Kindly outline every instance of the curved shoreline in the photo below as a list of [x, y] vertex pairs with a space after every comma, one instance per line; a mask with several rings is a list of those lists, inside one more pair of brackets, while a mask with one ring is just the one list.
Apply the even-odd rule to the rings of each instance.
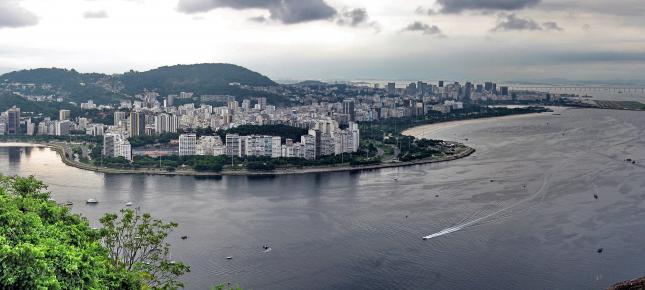
[[133, 174], [154, 175], [177, 176], [195, 176], [208, 177], [231, 176], [260, 176], [291, 175], [317, 173], [346, 172], [356, 172], [370, 170], [411, 166], [452, 161], [467, 157], [476, 152], [475, 149], [464, 145], [464, 150], [453, 155], [438, 158], [424, 159], [406, 162], [397, 162], [363, 166], [355, 166], [321, 167], [290, 169], [279, 169], [267, 172], [254, 172], [245, 170], [235, 171], [209, 172], [198, 172], [191, 170], [179, 170], [170, 172], [161, 170], [149, 169], [118, 169], [102, 167], [97, 167], [74, 161], [68, 158], [65, 153], [62, 145], [54, 143], [21, 143], [40, 146], [49, 148], [53, 150], [61, 157], [61, 161], [66, 165], [84, 170], [112, 174]]
[[483, 122], [488, 122], [510, 120], [532, 117], [543, 115], [546, 115], [543, 113], [530, 113], [528, 114], [523, 114], [502, 116], [485, 118], [473, 119], [462, 120], [436, 123], [417, 126], [415, 127], [409, 128], [401, 132], [402, 135], [412, 136], [416, 138], [425, 137], [429, 137], [424, 135], [437, 133], [444, 130], [458, 126], [474, 124], [479, 124]]

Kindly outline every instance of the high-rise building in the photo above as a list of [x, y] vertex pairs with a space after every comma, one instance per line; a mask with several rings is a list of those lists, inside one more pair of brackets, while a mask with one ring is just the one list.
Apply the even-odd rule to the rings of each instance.
[[119, 126], [123, 124], [127, 119], [126, 114], [126, 112], [116, 111], [114, 113], [114, 121], [113, 125], [115, 126]]
[[104, 135], [103, 145], [103, 149], [102, 155], [110, 157], [114, 157], [115, 153], [115, 145], [118, 139], [119, 139], [119, 135], [117, 134], [113, 134], [109, 133]]
[[393, 82], [391, 82], [387, 84], [387, 90], [388, 94], [396, 94], [396, 84]]
[[20, 117], [21, 113], [20, 108], [13, 107], [7, 111], [8, 115], [7, 130], [6, 129], [7, 134], [15, 134], [19, 133], [20, 125]]
[[130, 118], [129, 129], [128, 131], [130, 135], [130, 137], [136, 136], [140, 136], [145, 134], [145, 116], [143, 113], [139, 112], [132, 111], [130, 114]]
[[57, 121], [55, 124], [55, 135], [58, 136], [65, 136], [69, 135], [73, 125], [71, 121], [67, 120], [63, 120], [65, 121]]
[[168, 95], [166, 101], [166, 107], [170, 107], [174, 106], [174, 100], [176, 95]]
[[273, 158], [277, 158], [282, 157], [281, 153], [281, 145], [282, 147], [281, 137], [277, 136], [273, 136], [272, 139], [271, 157]]
[[201, 136], [197, 142], [196, 149], [196, 155], [207, 156], [213, 156], [222, 155], [225, 150], [222, 148], [223, 144], [219, 136]]
[[177, 133], [178, 120], [177, 116], [163, 113], [158, 115], [154, 116], [154, 121], [153, 121], [156, 134], [171, 133]]
[[131, 145], [128, 140], [119, 134], [108, 133], [104, 135], [103, 150], [102, 154], [107, 157], [122, 157], [127, 160], [132, 161], [132, 150]]
[[258, 100], [257, 101], [260, 109], [263, 110], [266, 108], [267, 104], [267, 98], [265, 97], [260, 97], [256, 99]]
[[343, 102], [343, 113], [349, 115], [350, 117], [350, 121], [355, 121], [355, 103], [353, 99], [345, 99]]
[[500, 89], [500, 94], [503, 96], [508, 96], [509, 94], [509, 87], [507, 86], [501, 86]]
[[470, 102], [472, 94], [472, 90], [473, 86], [471, 82], [466, 82], [465, 87], [464, 85], [463, 97], [462, 99], [466, 102]]
[[438, 87], [443, 88], [444, 86], [444, 81], [439, 81], [438, 83]]
[[242, 102], [242, 109], [246, 111], [249, 111], [251, 107], [251, 101], [248, 99], [244, 99]]
[[315, 137], [315, 157], [318, 158], [322, 155], [322, 133], [320, 130], [310, 129], [308, 133], [310, 135]]
[[29, 136], [33, 136], [35, 133], [35, 124], [31, 122], [31, 118], [29, 118], [26, 123], [27, 135]]
[[489, 92], [493, 92], [493, 83], [491, 82], [485, 82], [484, 86], [484, 90], [488, 91]]
[[413, 96], [417, 94], [418, 90], [416, 83], [410, 83], [406, 88], [406, 89], [405, 93], [410, 96]]
[[316, 159], [316, 136], [311, 135], [307, 134], [309, 135], [305, 135], [301, 136], [301, 144], [304, 145], [304, 152], [300, 153], [299, 155], [308, 160], [312, 160]]
[[179, 137], [179, 156], [192, 156], [197, 154], [196, 150], [196, 146], [197, 140], [196, 134], [181, 134]]
[[59, 113], [59, 121], [63, 121], [71, 119], [70, 118], [70, 110], [60, 110]]
[[241, 139], [239, 135], [237, 134], [226, 134], [226, 155], [231, 157], [232, 156], [237, 156], [237, 157], [241, 156]]

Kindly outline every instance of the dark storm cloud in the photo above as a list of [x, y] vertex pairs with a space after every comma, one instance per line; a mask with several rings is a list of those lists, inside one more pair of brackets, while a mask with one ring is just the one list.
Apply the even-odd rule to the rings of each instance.
[[435, 25], [431, 26], [425, 23], [423, 23], [419, 21], [414, 21], [416, 22], [411, 23], [405, 27], [402, 31], [415, 32], [421, 32], [425, 35], [430, 35], [443, 36], [441, 29]]
[[437, 3], [442, 6], [439, 12], [444, 13], [459, 13], [470, 10], [476, 10], [474, 11], [483, 10], [508, 11], [518, 10], [537, 5], [542, 0], [438, 0]]
[[98, 10], [100, 11], [88, 11], [84, 12], [83, 17], [87, 19], [100, 19], [107, 18], [108, 16], [107, 12], [103, 10]]
[[518, 17], [514, 14], [500, 14], [499, 16], [498, 23], [496, 27], [491, 30], [494, 31], [502, 31], [525, 30], [542, 30], [542, 27], [538, 23], [531, 19], [527, 18], [522, 18]]
[[0, 28], [10, 27], [12, 28], [28, 26], [34, 25], [38, 23], [38, 18], [36, 15], [20, 6], [17, 0], [0, 0]]
[[323, 0], [179, 0], [178, 9], [181, 12], [190, 14], [204, 12], [219, 8], [228, 8], [240, 10], [249, 9], [263, 9], [269, 11], [269, 19], [281, 22], [285, 24], [292, 24], [320, 20], [328, 20], [334, 18], [338, 13], [336, 9], [330, 6]]

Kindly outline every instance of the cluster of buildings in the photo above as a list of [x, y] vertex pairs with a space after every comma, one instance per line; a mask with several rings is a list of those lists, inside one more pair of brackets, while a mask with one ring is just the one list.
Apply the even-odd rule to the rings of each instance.
[[315, 127], [309, 130], [307, 134], [302, 136], [298, 143], [288, 138], [283, 140], [280, 136], [255, 135], [241, 136], [237, 134], [227, 134], [223, 142], [219, 136], [202, 136], [198, 138], [196, 134], [180, 134], [179, 139], [179, 148], [178, 152], [180, 156], [205, 155], [217, 156], [224, 155], [231, 157], [259, 157], [282, 158], [303, 158], [309, 160], [313, 160], [322, 156], [335, 155], [357, 152], [359, 147], [360, 139], [360, 132], [356, 123], [351, 122], [347, 129], [341, 130], [337, 122], [330, 120], [322, 120], [317, 122]]
[[[61, 110], [57, 119], [26, 114], [16, 107], [0, 114], [0, 134], [55, 135], [84, 134], [103, 137], [106, 145], [103, 152], [107, 156], [132, 158], [132, 147], [128, 141], [130, 137], [194, 131], [205, 128], [225, 130], [244, 125], [271, 125], [282, 124], [310, 130], [298, 140], [282, 139], [276, 136], [247, 136], [229, 135], [223, 140], [216, 136], [181, 135], [178, 141], [180, 150], [172, 152], [179, 155], [207, 155], [293, 157], [312, 159], [322, 156], [358, 151], [360, 133], [356, 123], [437, 113], [446, 113], [463, 108], [465, 103], [512, 100], [526, 98], [533, 100], [548, 99], [552, 95], [535, 92], [510, 92], [508, 87], [489, 82], [478, 84], [440, 81], [434, 84], [419, 81], [402, 86], [389, 82], [383, 89], [377, 84], [370, 86], [360, 86], [348, 84], [290, 85], [263, 88], [239, 86], [263, 94], [278, 95], [297, 105], [289, 106], [277, 106], [269, 104], [266, 97], [258, 97], [239, 99], [226, 95], [196, 95], [190, 92], [182, 92], [165, 96], [149, 91], [134, 96], [134, 100], [124, 100], [117, 104], [107, 105], [98, 105], [91, 101], [79, 104], [80, 110], [95, 110], [113, 113], [112, 125], [81, 117], [72, 118], [69, 110]], [[61, 97], [43, 96], [23, 96], [36, 101], [62, 101]]]

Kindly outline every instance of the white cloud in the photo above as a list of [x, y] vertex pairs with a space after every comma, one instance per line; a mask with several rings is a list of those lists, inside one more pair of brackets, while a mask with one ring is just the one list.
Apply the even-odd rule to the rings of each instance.
[[35, 14], [24, 8], [20, 4], [17, 0], [0, 0], [0, 28], [7, 27], [14, 28], [18, 27], [31, 26], [37, 24], [39, 19]]

